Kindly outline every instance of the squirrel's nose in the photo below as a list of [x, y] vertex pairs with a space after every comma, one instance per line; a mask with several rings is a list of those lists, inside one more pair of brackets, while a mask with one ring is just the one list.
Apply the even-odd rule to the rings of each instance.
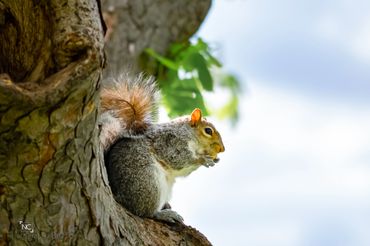
[[225, 150], [224, 146], [221, 142], [221, 144], [216, 144], [215, 149], [217, 152], [218, 153], [226, 151]]
[[225, 150], [225, 148], [223, 144], [222, 145], [221, 143], [219, 152], [224, 152]]

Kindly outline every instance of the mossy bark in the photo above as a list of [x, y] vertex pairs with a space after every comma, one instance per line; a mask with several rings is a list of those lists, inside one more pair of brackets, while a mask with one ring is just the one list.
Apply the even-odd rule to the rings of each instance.
[[165, 225], [152, 220], [140, 218], [131, 214], [115, 202], [107, 180], [102, 151], [99, 146], [97, 121], [99, 110], [99, 89], [103, 65], [105, 65], [103, 27], [98, 2], [81, 0], [0, 0], [0, 245], [51, 245], [55, 244], [72, 245], [113, 245], [209, 245], [207, 239], [193, 228], [182, 225]]

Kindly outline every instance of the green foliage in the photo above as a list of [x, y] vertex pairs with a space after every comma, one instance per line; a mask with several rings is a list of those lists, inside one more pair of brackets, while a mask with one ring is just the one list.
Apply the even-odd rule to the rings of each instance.
[[231, 96], [229, 101], [222, 107], [214, 112], [222, 118], [229, 118], [235, 123], [238, 117], [238, 95], [240, 91], [239, 81], [233, 76], [229, 74], [223, 74], [216, 78], [212, 72], [214, 68], [220, 69], [223, 65], [211, 54], [211, 50], [207, 43], [198, 38], [197, 43], [178, 43], [173, 45], [170, 49], [169, 54], [165, 57], [160, 55], [150, 48], [145, 51], [159, 62], [159, 68], [158, 81], [162, 94], [163, 102], [171, 117], [188, 114], [195, 108], [200, 108], [206, 116], [210, 109], [206, 105], [203, 95], [204, 92], [212, 92], [215, 87], [221, 87], [228, 90]]
[[222, 119], [226, 118], [230, 118], [232, 123], [235, 124], [237, 121], [239, 117], [238, 110], [239, 101], [239, 97], [238, 96], [241, 90], [240, 84], [238, 80], [234, 75], [230, 74], [223, 74], [221, 75], [220, 76], [220, 82], [219, 84], [220, 86], [228, 89], [230, 93], [230, 98], [228, 102], [216, 112], [218, 116]]

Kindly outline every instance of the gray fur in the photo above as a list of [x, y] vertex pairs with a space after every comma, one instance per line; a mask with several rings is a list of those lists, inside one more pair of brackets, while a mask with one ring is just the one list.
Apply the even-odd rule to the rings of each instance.
[[145, 145], [146, 140], [144, 136], [141, 138], [122, 138], [115, 144], [107, 154], [106, 163], [110, 185], [117, 201], [132, 212], [139, 216], [152, 217], [159, 205], [159, 201], [155, 198], [159, 197], [159, 190], [156, 184], [153, 168], [151, 165], [151, 158], [149, 154], [149, 146]]
[[182, 221], [181, 217], [167, 206], [176, 177], [188, 175], [202, 165], [208, 167], [214, 165], [214, 161], [218, 160], [217, 153], [224, 151], [224, 147], [218, 132], [210, 136], [204, 134], [204, 126], [210, 127], [214, 129], [213, 125], [201, 119], [200, 109], [195, 109], [190, 116], [179, 118], [168, 123], [160, 124], [154, 124], [153, 118], [157, 112], [158, 98], [158, 92], [153, 77], [146, 77], [141, 74], [137, 76], [132, 76], [128, 73], [121, 73], [121, 75], [106, 81], [101, 95], [103, 112], [100, 117], [99, 124], [101, 129], [100, 140], [105, 152], [105, 162], [112, 191], [117, 201], [133, 213], [142, 217], [149, 217], [170, 222]]
[[166, 123], [158, 124], [150, 129], [148, 131], [146, 134], [147, 138], [152, 139], [150, 144], [154, 149], [156, 154], [167, 163], [170, 163], [172, 168], [176, 170], [180, 170], [188, 167], [195, 164], [200, 164], [196, 166], [199, 166], [204, 163], [203, 158], [200, 156], [195, 157], [193, 153], [189, 148], [189, 142], [197, 138], [194, 134], [194, 132], [188, 123], [181, 121], [173, 121]]
[[160, 200], [162, 190], [157, 180], [154, 161], [157, 160], [165, 162], [164, 170], [168, 164], [170, 169], [178, 171], [184, 169], [188, 170], [180, 175], [187, 175], [191, 172], [207, 162], [207, 158], [199, 154], [194, 154], [189, 147], [189, 142], [196, 138], [189, 124], [184, 121], [173, 121], [169, 123], [159, 124], [155, 125], [147, 130], [144, 135], [133, 138], [123, 138], [113, 145], [106, 155], [106, 163], [110, 185], [117, 201], [132, 212], [137, 215], [145, 217], [154, 217], [158, 219], [162, 219], [167, 216], [172, 217], [166, 221], [179, 220], [175, 213], [159, 211], [167, 201], [165, 201], [161, 205]]

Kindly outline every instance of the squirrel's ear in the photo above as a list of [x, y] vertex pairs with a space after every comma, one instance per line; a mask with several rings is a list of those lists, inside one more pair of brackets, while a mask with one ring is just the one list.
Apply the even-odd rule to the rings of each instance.
[[200, 109], [199, 108], [195, 108], [197, 109], [194, 109], [191, 115], [191, 126], [197, 126], [199, 122], [200, 122], [202, 117], [202, 113]]

